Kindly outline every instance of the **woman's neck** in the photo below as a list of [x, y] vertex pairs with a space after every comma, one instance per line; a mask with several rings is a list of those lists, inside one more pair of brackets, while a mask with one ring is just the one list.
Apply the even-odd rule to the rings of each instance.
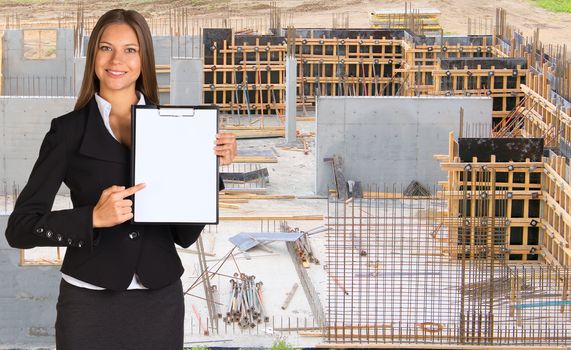
[[111, 104], [112, 108], [110, 113], [120, 116], [130, 115], [131, 106], [139, 101], [136, 91], [134, 90], [116, 91], [106, 91], [102, 90], [98, 93], [101, 97]]

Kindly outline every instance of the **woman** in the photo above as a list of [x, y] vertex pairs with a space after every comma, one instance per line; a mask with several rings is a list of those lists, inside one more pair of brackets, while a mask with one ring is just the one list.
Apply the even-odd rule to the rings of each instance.
[[[184, 300], [180, 278], [183, 268], [174, 243], [186, 248], [196, 241], [205, 225], [139, 225], [128, 222], [133, 217], [130, 196], [144, 188], [144, 183], [126, 188], [130, 178], [131, 104], [158, 104], [158, 96], [152, 39], [147, 23], [138, 12], [117, 9], [105, 13], [96, 24], [89, 40], [84, 79], [74, 111], [53, 120], [42, 144], [38, 159], [9, 219], [6, 235], [11, 246], [23, 249], [40, 246], [66, 246], [67, 250], [61, 270], [62, 278], [57, 306], [56, 343], [58, 350], [76, 349], [183, 349]], [[222, 164], [230, 164], [236, 155], [236, 140], [232, 134], [217, 134], [214, 149]], [[63, 181], [70, 189], [74, 209], [51, 211], [54, 198]]]

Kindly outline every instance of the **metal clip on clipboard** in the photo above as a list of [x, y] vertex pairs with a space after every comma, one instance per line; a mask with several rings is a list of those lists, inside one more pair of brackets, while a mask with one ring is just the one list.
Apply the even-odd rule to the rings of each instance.
[[194, 117], [195, 113], [195, 109], [193, 108], [159, 108], [159, 116], [164, 117]]

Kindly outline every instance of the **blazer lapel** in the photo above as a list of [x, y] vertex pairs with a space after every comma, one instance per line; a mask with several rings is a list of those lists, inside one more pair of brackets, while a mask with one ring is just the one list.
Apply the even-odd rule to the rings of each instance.
[[79, 150], [81, 154], [94, 158], [106, 161], [121, 163], [128, 163], [130, 155], [129, 149], [113, 138], [107, 129], [104, 124], [94, 97], [93, 96], [87, 107], [87, 119], [86, 126], [81, 144]]

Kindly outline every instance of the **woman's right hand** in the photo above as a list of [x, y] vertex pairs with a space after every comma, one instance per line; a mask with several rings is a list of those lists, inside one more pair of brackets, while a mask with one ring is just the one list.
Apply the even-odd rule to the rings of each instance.
[[132, 207], [133, 201], [124, 198], [131, 196], [145, 187], [145, 183], [141, 183], [127, 189], [123, 186], [111, 186], [103, 191], [98, 202], [94, 208], [93, 213], [93, 228], [111, 227], [122, 223], [133, 218]]

